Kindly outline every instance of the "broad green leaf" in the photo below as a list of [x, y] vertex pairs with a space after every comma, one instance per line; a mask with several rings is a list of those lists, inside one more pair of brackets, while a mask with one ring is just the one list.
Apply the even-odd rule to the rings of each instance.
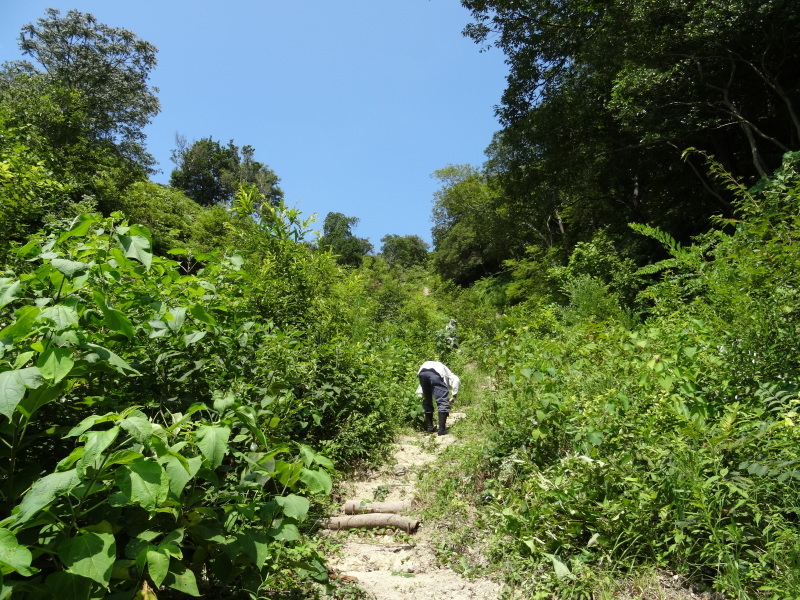
[[31, 552], [25, 546], [21, 546], [12, 532], [4, 528], [0, 528], [0, 571], [4, 576], [14, 571], [25, 577], [33, 575], [30, 569], [32, 558]]
[[19, 506], [19, 511], [14, 517], [15, 524], [22, 524], [31, 518], [40, 510], [52, 503], [58, 496], [68, 493], [80, 483], [77, 471], [73, 469], [68, 471], [53, 473], [37, 480], [26, 494]]
[[183, 564], [177, 561], [173, 561], [170, 571], [162, 584], [166, 586], [191, 595], [196, 596], [200, 595], [198, 590], [194, 573], [186, 568]]
[[122, 248], [126, 257], [135, 259], [144, 265], [146, 269], [150, 270], [152, 259], [151, 244], [146, 237], [140, 235], [126, 236], [128, 235], [115, 234], [114, 237]]
[[191, 457], [186, 460], [186, 465], [175, 456], [168, 456], [162, 459], [166, 463], [164, 467], [168, 477], [170, 491], [177, 496], [179, 496], [188, 482], [192, 479], [199, 469], [202, 463], [202, 458], [199, 456]]
[[308, 499], [292, 494], [285, 496], [278, 496], [274, 498], [275, 502], [281, 506], [285, 515], [298, 521], [304, 520], [308, 512], [310, 504]]
[[[86, 348], [92, 351], [97, 357], [113, 366], [116, 370], [122, 374], [134, 374], [139, 375], [140, 373], [119, 356], [107, 349], [97, 345], [89, 343], [85, 344]], [[87, 360], [91, 361], [88, 355]]]
[[30, 389], [17, 406], [17, 410], [29, 420], [38, 409], [62, 396], [66, 385], [66, 380], [54, 385], [44, 384], [34, 389]]
[[10, 420], [17, 406], [24, 396], [26, 388], [34, 389], [39, 387], [43, 383], [43, 379], [37, 367], [27, 367], [29, 368], [6, 371], [0, 373], [0, 414], [5, 416]]
[[186, 348], [202, 339], [207, 335], [207, 331], [194, 331], [184, 336], [184, 343]]
[[83, 273], [90, 268], [91, 264], [59, 258], [55, 258], [51, 260], [51, 265], [68, 278], [74, 277]]
[[130, 320], [120, 311], [112, 308], [108, 306], [105, 296], [97, 290], [93, 295], [95, 302], [102, 312], [104, 317], [104, 324], [112, 331], [119, 332], [130, 340], [134, 339], [135, 332]]
[[23, 339], [30, 333], [38, 315], [40, 314], [40, 309], [34, 306], [26, 306], [19, 309], [14, 313], [15, 317], [15, 321], [0, 331], [0, 339], [8, 338], [14, 340]]
[[120, 421], [120, 426], [136, 441], [145, 445], [149, 445], [150, 439], [153, 434], [153, 427], [151, 422], [145, 414], [136, 409]]
[[292, 523], [284, 523], [286, 522], [280, 524], [277, 528], [269, 530], [268, 535], [276, 540], [291, 541], [295, 541], [300, 539], [299, 531], [296, 525]]
[[115, 472], [115, 480], [122, 494], [130, 500], [132, 504], [136, 504], [149, 511], [153, 511], [165, 501], [167, 497], [169, 486], [167, 475], [161, 465], [153, 460], [144, 459], [129, 464], [120, 466]]
[[305, 483], [311, 493], [318, 493], [331, 494], [332, 482], [330, 475], [322, 469], [315, 470], [303, 469], [300, 474], [299, 479]]
[[572, 578], [573, 576], [568, 566], [563, 562], [556, 556], [551, 554], [544, 553], [545, 556], [551, 560], [556, 575], [559, 579], [568, 578]]
[[58, 556], [65, 565], [70, 573], [89, 578], [106, 587], [109, 583], [114, 562], [116, 558], [116, 544], [113, 534], [89, 532], [63, 541], [58, 548]]
[[301, 577], [310, 577], [320, 582], [325, 582], [329, 580], [329, 575], [325, 565], [319, 559], [310, 559], [312, 560], [300, 561], [293, 561], [293, 570], [298, 573]]
[[214, 320], [213, 316], [208, 313], [203, 307], [198, 304], [195, 304], [189, 308], [189, 311], [192, 316], [199, 321], [213, 326], [216, 325], [216, 321]]
[[228, 440], [231, 432], [230, 428], [222, 426], [213, 426], [201, 425], [197, 431], [197, 445], [203, 455], [209, 463], [213, 470], [220, 465], [228, 449]]
[[110, 429], [103, 431], [90, 431], [85, 434], [84, 452], [80, 459], [76, 462], [76, 468], [80, 476], [83, 476], [87, 467], [92, 466], [97, 458], [102, 455], [105, 451], [115, 440], [120, 430], [119, 426], [115, 426]]
[[599, 446], [602, 442], [603, 436], [602, 432], [596, 431], [592, 431], [587, 434], [587, 438], [590, 443], [595, 446]]
[[17, 281], [13, 281], [9, 282], [0, 283], [0, 309], [19, 297], [21, 286], [21, 282]]
[[97, 217], [91, 214], [86, 213], [78, 216], [74, 219], [69, 230], [62, 233], [59, 237], [57, 243], [60, 244], [67, 239], [74, 237], [81, 237], [87, 234], [92, 224], [97, 221]]
[[74, 361], [72, 357], [72, 351], [66, 348], [50, 347], [41, 355], [37, 361], [37, 366], [43, 377], [55, 383], [57, 383], [66, 377], [70, 372], [74, 365]]
[[35, 352], [30, 350], [29, 352], [25, 352], [18, 355], [14, 361], [12, 368], [15, 369], [20, 369], [24, 367], [30, 360], [34, 356]]
[[107, 413], [104, 415], [92, 415], [84, 419], [76, 426], [71, 429], [64, 437], [73, 437], [81, 435], [90, 429], [95, 425], [99, 423], [110, 422], [116, 421], [120, 419], [120, 415], [117, 413]]
[[220, 413], [224, 412], [226, 409], [234, 404], [236, 400], [235, 395], [231, 392], [223, 393], [219, 391], [215, 391], [213, 395], [213, 403], [214, 409]]
[[299, 448], [300, 452], [306, 466], [309, 467], [315, 463], [332, 470], [334, 467], [334, 463], [324, 456], [316, 452], [310, 447], [300, 443]]
[[170, 556], [169, 552], [161, 548], [152, 548], [147, 550], [146, 555], [146, 559], [148, 567], [148, 572], [156, 587], [160, 587], [168, 573], [170, 562]]
[[123, 465], [135, 462], [143, 458], [143, 454], [127, 449], [114, 451], [108, 458], [107, 465]]
[[90, 598], [90, 594], [93, 584], [90, 579], [64, 571], [56, 571], [48, 576], [45, 582], [45, 587], [48, 591], [51, 597], [60, 600], [86, 600]]
[[285, 486], [292, 488], [296, 483], [303, 469], [302, 463], [290, 463], [280, 460], [275, 460], [275, 473], [279, 481]]
[[53, 322], [58, 330], [66, 329], [79, 323], [79, 316], [78, 312], [75, 308], [64, 303], [61, 303], [54, 306], [44, 308], [38, 316], [37, 320], [47, 319]]
[[269, 556], [269, 538], [265, 532], [252, 529], [236, 534], [236, 539], [247, 554], [259, 569], [263, 566]]
[[186, 308], [182, 307], [176, 307], [171, 309], [164, 315], [164, 319], [168, 328], [173, 332], [178, 332], [182, 327], [185, 322], [186, 314]]
[[73, 467], [78, 460], [82, 457], [85, 449], [83, 446], [78, 446], [80, 447], [75, 448], [64, 458], [57, 463], [57, 471], [63, 471], [68, 470]]

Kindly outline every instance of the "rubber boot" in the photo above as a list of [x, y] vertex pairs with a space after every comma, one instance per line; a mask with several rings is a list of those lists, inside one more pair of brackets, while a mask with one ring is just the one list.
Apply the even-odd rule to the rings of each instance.
[[448, 435], [448, 430], [446, 427], [446, 421], [450, 413], [446, 413], [438, 412], [438, 436]]
[[425, 427], [427, 433], [432, 433], [436, 431], [436, 430], [433, 424], [433, 412], [427, 412], [424, 414], [425, 420]]

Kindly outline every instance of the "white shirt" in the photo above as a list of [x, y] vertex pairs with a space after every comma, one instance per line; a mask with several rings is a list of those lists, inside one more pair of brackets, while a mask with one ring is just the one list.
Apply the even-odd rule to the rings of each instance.
[[[431, 369], [441, 376], [444, 381], [452, 391], [453, 397], [458, 393], [460, 386], [460, 380], [447, 366], [440, 362], [436, 361], [425, 361], [418, 370], [418, 373], [426, 369]], [[420, 384], [415, 392], [420, 397], [422, 394], [422, 388]]]

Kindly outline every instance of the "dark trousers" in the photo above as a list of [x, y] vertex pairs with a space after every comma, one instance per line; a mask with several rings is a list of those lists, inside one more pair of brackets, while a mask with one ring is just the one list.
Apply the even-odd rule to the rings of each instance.
[[448, 386], [437, 372], [431, 369], [426, 369], [419, 372], [418, 376], [423, 395], [422, 403], [424, 411], [427, 413], [433, 412], [433, 399], [435, 398], [438, 408], [438, 413], [449, 413], [450, 407]]

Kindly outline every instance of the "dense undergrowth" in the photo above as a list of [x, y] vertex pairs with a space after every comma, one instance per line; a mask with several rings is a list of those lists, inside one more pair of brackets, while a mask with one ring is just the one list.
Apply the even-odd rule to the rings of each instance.
[[[443, 319], [423, 298], [410, 305], [401, 280], [375, 264], [372, 275], [343, 271], [328, 253], [316, 252], [301, 242], [309, 222], [282, 206], [260, 208], [259, 218], [231, 219], [239, 249], [202, 254], [174, 250], [169, 258], [152, 254], [150, 232], [117, 214], [105, 219], [89, 212], [36, 236], [13, 253], [0, 280], [0, 511], [1, 598], [153, 597], [168, 589], [191, 595], [215, 594], [261, 597], [306, 590], [303, 594], [320, 593], [328, 575], [317, 546], [309, 537], [314, 515], [325, 505], [335, 474], [379, 456], [398, 426], [414, 422], [418, 408], [408, 377], [434, 344], [423, 339], [430, 320]], [[401, 325], [420, 339], [418, 347], [393, 335]], [[417, 289], [411, 274], [406, 285]]]
[[794, 598], [800, 596], [800, 469], [798, 415], [798, 311], [800, 180], [797, 155], [787, 155], [784, 166], [773, 179], [750, 191], [737, 187], [738, 216], [684, 247], [654, 228], [638, 227], [639, 232], [660, 239], [671, 258], [640, 270], [639, 310], [646, 310], [639, 319], [623, 308], [609, 282], [597, 277], [575, 278], [563, 306], [534, 300], [498, 315], [497, 335], [463, 350], [481, 365], [487, 383], [472, 396], [472, 424], [463, 424], [466, 442], [445, 466], [429, 474], [426, 484], [431, 513], [446, 519], [470, 519], [474, 526], [457, 532], [442, 544], [444, 556], [467, 571], [482, 563], [466, 547], [477, 544], [516, 591], [530, 597], [599, 598], [616, 583], [653, 568], [682, 575], [694, 585], [735, 598]]

